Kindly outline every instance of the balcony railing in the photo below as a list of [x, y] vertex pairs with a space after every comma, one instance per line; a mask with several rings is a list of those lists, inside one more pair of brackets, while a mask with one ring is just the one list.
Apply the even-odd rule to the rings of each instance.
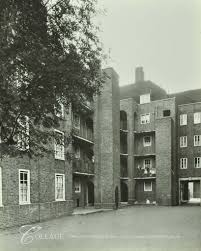
[[89, 160], [88, 160], [77, 159], [73, 160], [73, 172], [86, 174], [90, 174], [90, 175], [94, 174], [94, 163], [93, 163]]
[[92, 129], [86, 128], [82, 128], [82, 126], [79, 130], [79, 128], [74, 128], [73, 131], [74, 135], [87, 140], [88, 141], [93, 142], [93, 133]]
[[139, 177], [156, 177], [156, 168], [136, 168], [136, 175], [134, 176]]

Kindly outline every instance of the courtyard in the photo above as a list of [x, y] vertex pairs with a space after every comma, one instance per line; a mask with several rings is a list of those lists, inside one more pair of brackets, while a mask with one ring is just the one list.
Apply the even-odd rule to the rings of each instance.
[[46, 222], [42, 222], [20, 228], [18, 227], [5, 230], [0, 232], [0, 251], [15, 250], [24, 250], [29, 251], [50, 250], [55, 251], [60, 250], [64, 251], [85, 250], [147, 250], [180, 250], [185, 251], [189, 250], [196, 251], [201, 250], [201, 207], [197, 206], [169, 207], [149, 206], [135, 206], [131, 207], [127, 207], [117, 210], [84, 215], [77, 215], [55, 219]]

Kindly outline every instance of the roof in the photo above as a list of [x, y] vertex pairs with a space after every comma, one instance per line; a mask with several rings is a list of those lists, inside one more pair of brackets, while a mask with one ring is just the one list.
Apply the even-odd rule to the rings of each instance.
[[183, 104], [193, 103], [197, 102], [201, 102], [201, 89], [194, 89], [196, 90], [191, 90], [177, 93], [173, 93], [168, 95], [170, 97], [176, 97], [176, 101], [178, 105]]
[[166, 91], [154, 83], [150, 81], [141, 81], [143, 82], [138, 82], [133, 84], [122, 86], [120, 86], [120, 99], [134, 98], [137, 102], [139, 98], [139, 95], [147, 93], [151, 93], [152, 95], [153, 100], [162, 99], [167, 97]]

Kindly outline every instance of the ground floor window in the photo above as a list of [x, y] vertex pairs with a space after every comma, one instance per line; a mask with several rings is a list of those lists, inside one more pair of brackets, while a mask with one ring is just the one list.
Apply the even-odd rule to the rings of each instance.
[[80, 193], [81, 191], [81, 185], [80, 181], [75, 181], [74, 184], [74, 189], [75, 193]]
[[55, 200], [57, 201], [61, 201], [65, 200], [65, 175], [63, 174], [55, 174]]
[[144, 191], [152, 191], [152, 182], [150, 181], [145, 181], [144, 184]]
[[29, 170], [21, 169], [19, 171], [19, 204], [29, 204], [30, 202], [30, 172]]
[[2, 169], [0, 166], [0, 205], [1, 207], [3, 203], [2, 202]]

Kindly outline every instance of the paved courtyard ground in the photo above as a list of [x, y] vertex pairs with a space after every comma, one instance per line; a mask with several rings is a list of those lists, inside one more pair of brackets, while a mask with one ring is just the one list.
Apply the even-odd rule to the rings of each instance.
[[34, 224], [28, 227], [21, 228], [21, 235], [19, 232], [19, 228], [15, 228], [0, 232], [0, 250], [5, 251], [10, 250], [14, 251], [18, 250], [35, 251], [55, 251], [59, 250], [66, 251], [80, 251], [102, 250], [106, 251], [115, 250], [125, 250], [148, 251], [152, 250], [201, 251], [201, 207], [197, 206], [192, 207], [188, 206], [184, 207], [179, 207], [136, 206], [132, 207], [127, 207], [116, 211], [100, 212], [95, 214], [70, 216], [46, 222]]

